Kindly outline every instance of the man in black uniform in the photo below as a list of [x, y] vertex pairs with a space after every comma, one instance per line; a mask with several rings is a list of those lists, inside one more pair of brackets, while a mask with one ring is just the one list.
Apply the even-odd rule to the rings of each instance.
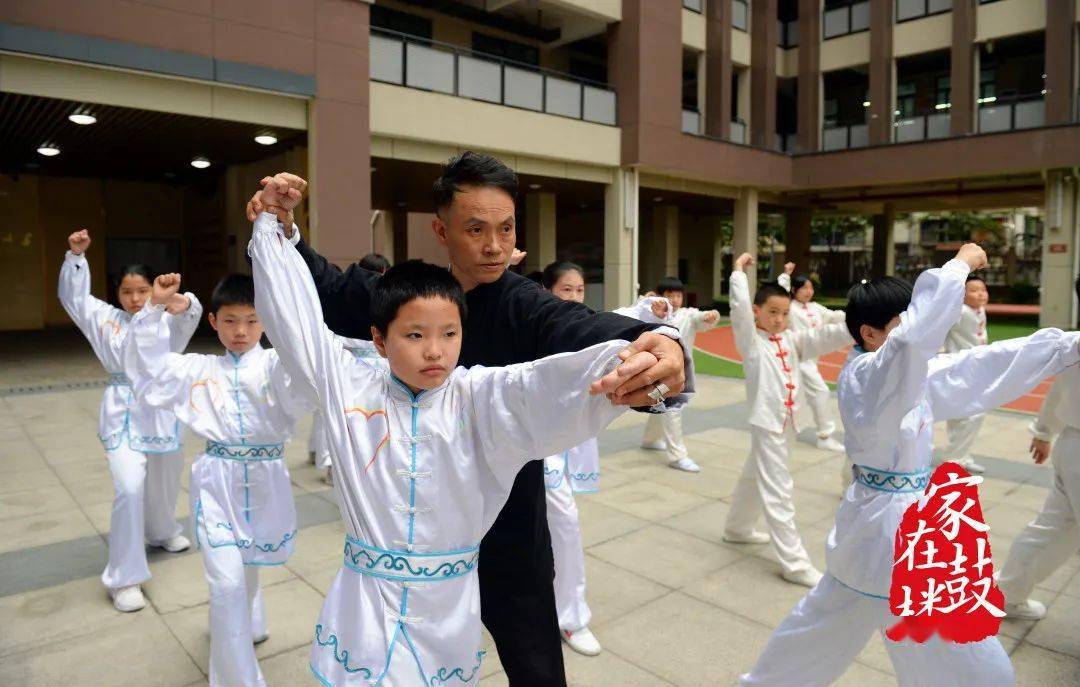
[[[493, 157], [467, 152], [452, 159], [433, 186], [437, 216], [432, 225], [436, 239], [448, 248], [450, 269], [466, 291], [468, 312], [459, 364], [496, 366], [532, 361], [555, 353], [580, 350], [593, 344], [614, 339], [634, 341], [623, 355], [627, 362], [619, 368], [624, 381], [608, 395], [613, 403], [651, 407], [659, 394], [670, 396], [684, 389], [685, 351], [670, 335], [648, 331], [656, 327], [611, 313], [595, 313], [580, 303], [559, 300], [533, 282], [506, 269], [515, 245], [515, 202], [518, 183], [515, 173]], [[553, 587], [554, 569], [546, 512], [542, 460], [535, 460], [520, 471], [505, 506], [481, 543], [479, 572], [482, 620], [494, 639], [511, 687], [562, 687], [566, 686]], [[289, 231], [313, 275], [327, 325], [340, 336], [370, 339], [370, 290], [379, 275], [353, 265], [342, 272]], [[307, 183], [292, 174], [264, 178], [264, 187], [247, 205], [250, 220], [263, 210], [275, 211], [286, 228], [293, 228], [292, 209], [300, 202]], [[642, 350], [652, 354], [635, 357]]]

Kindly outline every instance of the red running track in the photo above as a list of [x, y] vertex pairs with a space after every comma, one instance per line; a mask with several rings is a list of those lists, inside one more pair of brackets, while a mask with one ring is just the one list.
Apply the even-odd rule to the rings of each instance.
[[[695, 348], [712, 355], [736, 363], [741, 363], [741, 357], [737, 352], [730, 324], [697, 335]], [[1050, 386], [1050, 380], [1041, 384], [1029, 394], [1003, 406], [1008, 409], [1033, 414], [1038, 414]], [[832, 384], [836, 382], [847, 355], [847, 350], [824, 355], [819, 361], [819, 368], [824, 379]]]

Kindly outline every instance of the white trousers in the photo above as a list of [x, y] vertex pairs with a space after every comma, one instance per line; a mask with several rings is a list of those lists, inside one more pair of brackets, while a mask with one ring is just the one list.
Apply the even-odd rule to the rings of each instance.
[[815, 359], [800, 361], [799, 369], [801, 377], [803, 398], [805, 404], [811, 409], [818, 437], [823, 438], [829, 437], [835, 432], [836, 428], [829, 411], [829, 406], [831, 399], [829, 387], [821, 375]]
[[266, 633], [265, 611], [258, 576], [258, 566], [245, 566], [236, 545], [217, 546], [207, 545], [201, 548], [206, 576], [209, 584], [210, 645], [209, 680], [210, 687], [265, 687], [265, 682], [255, 656], [253, 637]]
[[584, 553], [580, 529], [579, 514], [569, 478], [564, 474], [558, 487], [546, 489], [547, 520], [551, 536], [555, 572], [554, 589], [560, 629], [573, 632], [587, 627], [591, 619], [591, 612], [585, 598], [586, 578]]
[[795, 442], [795, 433], [790, 429], [780, 434], [751, 425], [751, 451], [735, 488], [724, 531], [734, 536], [750, 534], [763, 511], [772, 541], [772, 547], [784, 571], [789, 572], [811, 568], [812, 564], [798, 534], [794, 518], [793, 481], [787, 464], [791, 445]]
[[985, 414], [978, 414], [969, 418], [952, 420], [947, 420], [947, 430], [949, 445], [941, 455], [940, 460], [935, 461], [935, 465], [947, 461], [963, 462], [971, 458], [970, 453], [984, 419]]
[[1001, 570], [998, 583], [1008, 603], [1019, 603], [1029, 598], [1036, 584], [1050, 576], [1054, 571], [1076, 554], [1080, 546], [1080, 525], [1077, 520], [1080, 515], [1080, 429], [1066, 428], [1053, 448], [1051, 459], [1054, 471], [1054, 480], [1041, 511], [1014, 540], [1004, 566]]
[[[883, 632], [898, 621], [890, 612], [888, 600], [864, 595], [845, 586], [826, 572], [821, 582], [802, 599], [773, 633], [751, 671], [740, 677], [741, 687], [823, 687], [836, 681], [849, 667], [875, 632]], [[997, 638], [992, 637], [976, 643], [958, 644], [943, 641], [936, 637], [922, 644], [907, 640], [898, 643], [885, 639], [886, 648], [896, 674], [898, 687], [1007, 687], [1015, 684], [1014, 672], [1009, 658]]]
[[643, 443], [654, 443], [663, 440], [666, 444], [666, 454], [669, 462], [676, 463], [689, 456], [684, 445], [680, 410], [674, 410], [664, 413], [650, 414], [644, 432]]
[[175, 510], [184, 462], [183, 453], [147, 454], [130, 449], [125, 442], [115, 450], [106, 453], [114, 487], [114, 500], [111, 513], [108, 543], [108, 563], [100, 578], [107, 588], [115, 589], [144, 582], [151, 577], [147, 561], [146, 544], [156, 545], [182, 533], [183, 529], [176, 519]]

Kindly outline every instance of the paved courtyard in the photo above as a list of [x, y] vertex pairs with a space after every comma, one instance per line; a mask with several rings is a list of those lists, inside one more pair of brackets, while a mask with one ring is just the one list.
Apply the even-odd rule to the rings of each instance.
[[[770, 632], [806, 590], [781, 581], [768, 547], [731, 546], [720, 539], [730, 495], [749, 447], [741, 381], [702, 376], [698, 397], [684, 420], [692, 456], [704, 467], [699, 476], [668, 470], [660, 455], [638, 449], [644, 417], [629, 412], [601, 436], [603, 465], [602, 492], [579, 499], [587, 562], [589, 598], [594, 617], [592, 628], [606, 649], [599, 658], [585, 658], [566, 651], [569, 683], [576, 686], [728, 686], [754, 661]], [[205, 685], [208, 653], [207, 588], [198, 554], [153, 554], [146, 610], [132, 614], [115, 613], [98, 579], [105, 560], [112, 486], [95, 430], [101, 387], [14, 393], [9, 389], [34, 379], [21, 355], [0, 361], [0, 620], [0, 684], [22, 686]], [[307, 668], [308, 648], [319, 607], [340, 562], [343, 531], [332, 494], [306, 460], [305, 443], [311, 423], [305, 420], [286, 452], [301, 524], [294, 555], [285, 567], [264, 569], [263, 578], [271, 637], [256, 649], [269, 685], [315, 685]], [[989, 522], [995, 563], [1001, 565], [1015, 534], [1033, 517], [1045, 497], [1051, 471], [1029, 465], [1025, 416], [1002, 412], [988, 416], [976, 450], [989, 469], [980, 495]], [[1000, 637], [1013, 659], [1021, 686], [1080, 684], [1080, 557], [1075, 557], [1042, 585], [1035, 596], [1049, 605], [1049, 618], [1038, 623], [1005, 621]], [[838, 505], [840, 457], [800, 442], [792, 459], [799, 527], [814, 561], [823, 567], [824, 542]], [[838, 684], [861, 687], [896, 684], [881, 640], [874, 638]], [[56, 358], [74, 358], [52, 382], [72, 378], [99, 385], [102, 376], [80, 352], [60, 349]], [[482, 668], [482, 684], [494, 687], [507, 683], [491, 646]], [[178, 501], [176, 515], [187, 523], [187, 493]], [[184, 447], [189, 463], [200, 443], [191, 437]]]

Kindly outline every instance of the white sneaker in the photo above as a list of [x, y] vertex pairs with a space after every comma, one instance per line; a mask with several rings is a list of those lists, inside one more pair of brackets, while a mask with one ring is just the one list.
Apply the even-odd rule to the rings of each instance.
[[141, 590], [140, 585], [131, 585], [115, 589], [110, 589], [110, 594], [112, 598], [114, 607], [119, 611], [125, 613], [138, 611], [144, 608], [146, 604], [146, 600]]
[[975, 462], [972, 458], [968, 457], [961, 461], [959, 461], [960, 465], [964, 467], [969, 473], [976, 474], [981, 474], [985, 473], [986, 469], [982, 464]]
[[725, 532], [722, 536], [725, 542], [737, 544], [750, 544], [757, 545], [769, 543], [771, 539], [770, 533], [758, 531], [752, 531], [744, 535]]
[[659, 440], [651, 442], [643, 442], [640, 447], [645, 450], [663, 451], [667, 450], [667, 446], [666, 441], [662, 440]]
[[781, 576], [785, 580], [789, 582], [811, 588], [815, 587], [822, 580], [823, 574], [815, 568], [812, 567], [791, 572], [784, 571]]
[[598, 641], [590, 630], [586, 627], [574, 632], [564, 630], [561, 633], [563, 640], [570, 648], [579, 653], [588, 656], [595, 656], [601, 654], [602, 648]]
[[816, 443], [816, 448], [820, 450], [824, 450], [841, 453], [845, 452], [844, 446], [834, 438], [830, 436], [825, 437], [818, 437]]
[[183, 535], [178, 535], [153, 545], [166, 551], [172, 553], [178, 553], [187, 550], [191, 545], [190, 541]]
[[1016, 604], [1005, 604], [1005, 614], [1010, 618], [1018, 620], [1042, 620], [1046, 615], [1047, 611], [1046, 606], [1042, 603], [1033, 599], [1028, 599]]
[[253, 636], [253, 644], [256, 645], [260, 644], [268, 640], [270, 635], [268, 631], [264, 631], [263, 633], [259, 634]]
[[698, 464], [688, 457], [684, 457], [678, 461], [668, 463], [669, 467], [675, 469], [692, 473], [698, 473], [701, 469]]

